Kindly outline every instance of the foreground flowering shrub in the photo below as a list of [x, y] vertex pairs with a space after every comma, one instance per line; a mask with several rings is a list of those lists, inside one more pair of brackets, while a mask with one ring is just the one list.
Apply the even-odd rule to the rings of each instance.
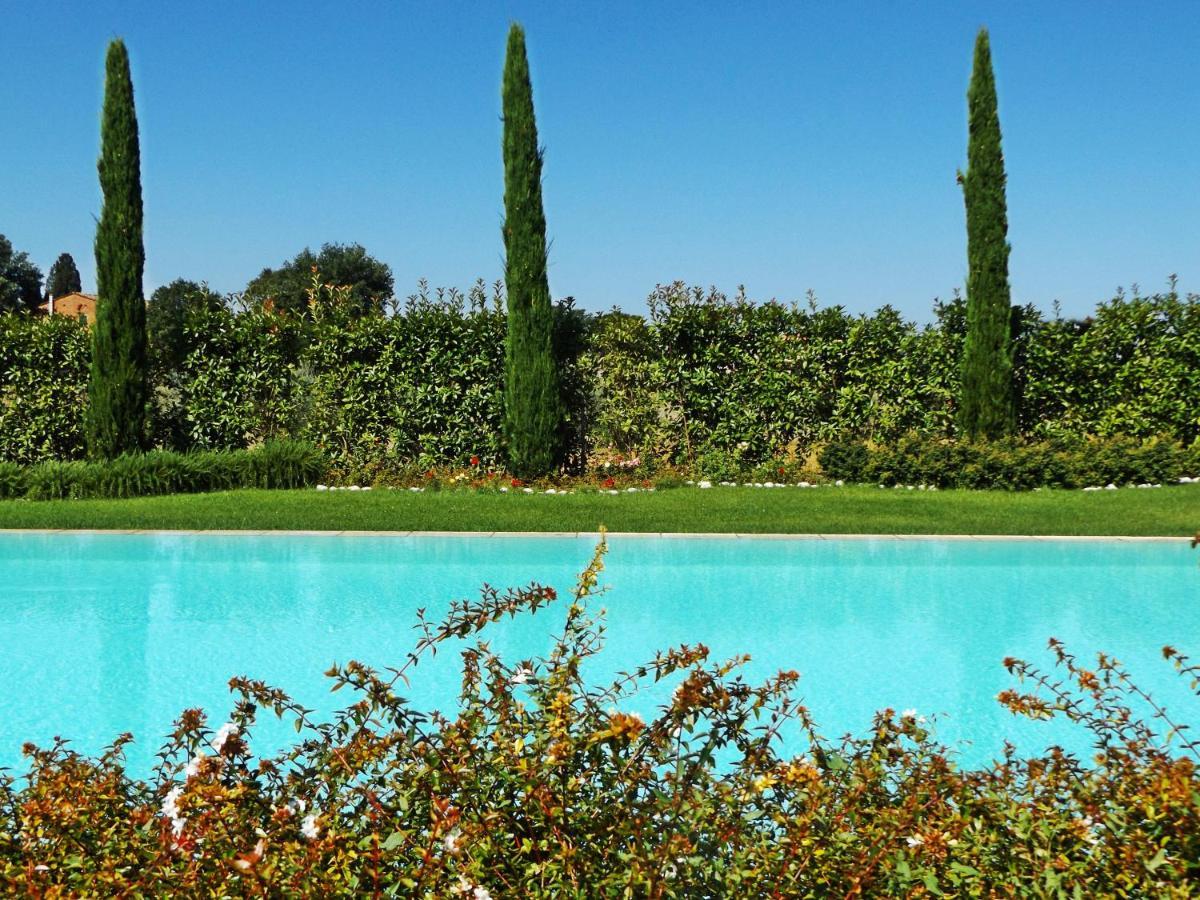
[[[198, 710], [183, 712], [149, 781], [131, 779], [122, 768], [123, 737], [98, 759], [83, 758], [65, 747], [27, 748], [29, 774], [0, 784], [0, 879], [6, 891], [51, 896], [365, 895], [488, 898], [532, 896], [747, 897], [840, 896], [1191, 896], [1200, 891], [1200, 746], [1157, 706], [1143, 722], [1130, 709], [1145, 700], [1114, 659], [1087, 670], [1056, 642], [1058, 677], [1006, 660], [1020, 683], [999, 698], [1015, 713], [1037, 717], [1063, 715], [1094, 733], [1097, 753], [1085, 762], [1060, 751], [1024, 760], [1009, 746], [988, 770], [962, 771], [914, 713], [880, 712], [864, 738], [824, 740], [796, 695], [798, 674], [783, 671], [759, 685], [744, 681], [740, 659], [714, 661], [702, 645], [669, 649], [607, 686], [590, 686], [580, 666], [603, 648], [604, 628], [588, 609], [601, 567], [603, 543], [569, 599], [564, 627], [546, 659], [502, 660], [481, 641], [462, 651], [461, 695], [451, 717], [410, 709], [402, 691], [422, 662], [449, 641], [474, 637], [502, 618], [535, 612], [559, 601], [553, 589], [538, 585], [454, 603], [441, 624], [419, 619], [417, 647], [399, 667], [380, 672], [354, 662], [328, 670], [334, 687], [357, 695], [331, 722], [321, 722], [274, 687], [237, 677], [230, 684], [238, 699], [230, 721], [213, 730]], [[255, 718], [264, 713], [295, 718], [295, 746], [271, 759], [253, 755]], [[650, 722], [629, 710], [637, 688], [666, 680], [675, 690]], [[1163, 654], [1195, 688], [1200, 669], [1173, 648]], [[800, 756], [781, 756], [781, 733], [806, 736]]]

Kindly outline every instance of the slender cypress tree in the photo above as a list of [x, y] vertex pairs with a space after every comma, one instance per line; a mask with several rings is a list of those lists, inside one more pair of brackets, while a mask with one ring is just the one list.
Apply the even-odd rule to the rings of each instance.
[[968, 93], [969, 122], [968, 171], [958, 175], [964, 191], [968, 239], [967, 328], [962, 363], [958, 426], [960, 433], [972, 438], [997, 438], [1014, 430], [1014, 403], [1011, 346], [1011, 304], [1008, 271], [1009, 245], [1007, 241], [1006, 181], [995, 84], [987, 29], [980, 29], [975, 45], [973, 71]]
[[510, 469], [521, 478], [547, 474], [558, 461], [563, 416], [553, 349], [553, 312], [548, 284], [546, 230], [541, 184], [542, 156], [538, 141], [524, 31], [514, 22], [509, 32], [502, 90], [505, 222], [502, 228], [506, 251], [507, 325], [505, 403], [505, 431]]
[[47, 293], [50, 298], [56, 298], [82, 290], [81, 277], [73, 257], [68, 253], [62, 253], [51, 267], [47, 280]]
[[87, 425], [88, 450], [93, 457], [108, 458], [143, 448], [147, 397], [145, 304], [142, 291], [144, 256], [139, 140], [128, 54], [123, 42], [116, 38], [108, 48], [98, 170], [103, 202], [95, 239], [98, 302], [93, 332]]

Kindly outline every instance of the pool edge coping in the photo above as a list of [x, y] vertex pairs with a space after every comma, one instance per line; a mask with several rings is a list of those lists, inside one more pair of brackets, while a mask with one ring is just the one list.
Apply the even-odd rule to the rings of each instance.
[[[865, 541], [952, 541], [1115, 542], [1177, 542], [1194, 540], [1191, 536], [1070, 535], [950, 534], [779, 533], [723, 532], [610, 532], [608, 538], [649, 538], [709, 540], [718, 539], [790, 541], [846, 540]], [[19, 534], [68, 535], [164, 535], [259, 536], [400, 537], [531, 538], [600, 538], [599, 531], [537, 531], [365, 530], [217, 529], [104, 529], [0, 528], [0, 535]]]

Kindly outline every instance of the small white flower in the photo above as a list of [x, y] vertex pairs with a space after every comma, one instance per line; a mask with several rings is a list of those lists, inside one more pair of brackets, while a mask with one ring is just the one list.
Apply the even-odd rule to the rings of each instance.
[[198, 754], [190, 760], [184, 770], [187, 778], [193, 778], [199, 773], [200, 767], [204, 759], [206, 758], [204, 754]]
[[473, 892], [473, 900], [492, 900], [490, 892], [485, 888], [481, 886], [475, 886]]
[[530, 668], [523, 667], [514, 673], [511, 679], [511, 684], [516, 685], [521, 685], [527, 683], [530, 677], [534, 674]]
[[161, 808], [162, 815], [170, 820], [173, 834], [177, 837], [181, 836], [186, 826], [186, 820], [178, 806], [178, 802], [183, 792], [183, 786], [175, 785], [168, 793], [164, 799]]
[[235, 723], [227, 722], [220, 727], [214, 736], [211, 741], [211, 745], [216, 752], [220, 753], [228, 740], [239, 733], [239, 728]]
[[917, 715], [917, 711], [913, 708], [909, 708], [904, 710], [901, 714], [901, 719], [915, 719]]
[[301, 834], [306, 838], [310, 840], [316, 840], [319, 836], [319, 827], [317, 824], [317, 816], [314, 814], [309, 814], [303, 821], [301, 825]]
[[457, 829], [455, 829], [445, 835], [443, 842], [444, 849], [452, 855], [457, 855], [461, 850], [461, 832]]
[[168, 792], [163, 801], [161, 808], [161, 812], [164, 817], [175, 818], [181, 815], [178, 805], [178, 801], [181, 797], [183, 792], [183, 787], [177, 784]]
[[917, 834], [906, 838], [906, 843], [910, 848], [914, 848], [923, 845], [923, 838]]
[[288, 804], [288, 808], [292, 809], [294, 813], [299, 814], [304, 812], [307, 808], [307, 801], [300, 797], [295, 797], [290, 800]]

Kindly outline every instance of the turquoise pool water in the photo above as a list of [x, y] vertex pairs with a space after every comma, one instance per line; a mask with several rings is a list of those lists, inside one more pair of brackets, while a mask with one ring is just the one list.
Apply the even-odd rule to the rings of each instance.
[[[619, 536], [611, 539], [606, 571], [609, 649], [592, 671], [599, 678], [649, 659], [657, 648], [702, 640], [719, 656], [752, 653], [751, 674], [759, 678], [783, 667], [802, 671], [802, 692], [828, 736], [867, 728], [873, 711], [885, 707], [940, 714], [938, 735], [960, 746], [964, 763], [987, 762], [1009, 738], [1034, 751], [1052, 742], [1086, 750], [1087, 736], [1070, 727], [1014, 720], [993, 698], [1012, 683], [999, 661], [1011, 654], [1048, 665], [1047, 637], [1060, 637], [1082, 658], [1104, 649], [1129, 665], [1139, 681], [1196, 723], [1200, 707], [1158, 655], [1166, 642], [1200, 658], [1200, 556], [1185, 543], [894, 540], [657, 539]], [[62, 735], [93, 752], [124, 730], [136, 734], [130, 763], [145, 768], [180, 709], [203, 705], [219, 726], [230, 707], [227, 678], [242, 673], [283, 687], [308, 706], [328, 710], [347, 696], [328, 693], [322, 670], [352, 658], [377, 666], [399, 663], [412, 644], [415, 608], [443, 609], [450, 598], [474, 595], [482, 582], [503, 586], [536, 580], [567, 590], [594, 547], [592, 537], [394, 537], [0, 533], [0, 765], [19, 765], [21, 742]], [[492, 646], [511, 661], [545, 652], [563, 614], [562, 605], [494, 628]], [[444, 653], [415, 675], [412, 694], [418, 705], [448, 707], [457, 685], [457, 653]], [[260, 731], [255, 744], [263, 750], [286, 739], [290, 729], [277, 726]], [[637, 700], [650, 712], [657, 697]]]

